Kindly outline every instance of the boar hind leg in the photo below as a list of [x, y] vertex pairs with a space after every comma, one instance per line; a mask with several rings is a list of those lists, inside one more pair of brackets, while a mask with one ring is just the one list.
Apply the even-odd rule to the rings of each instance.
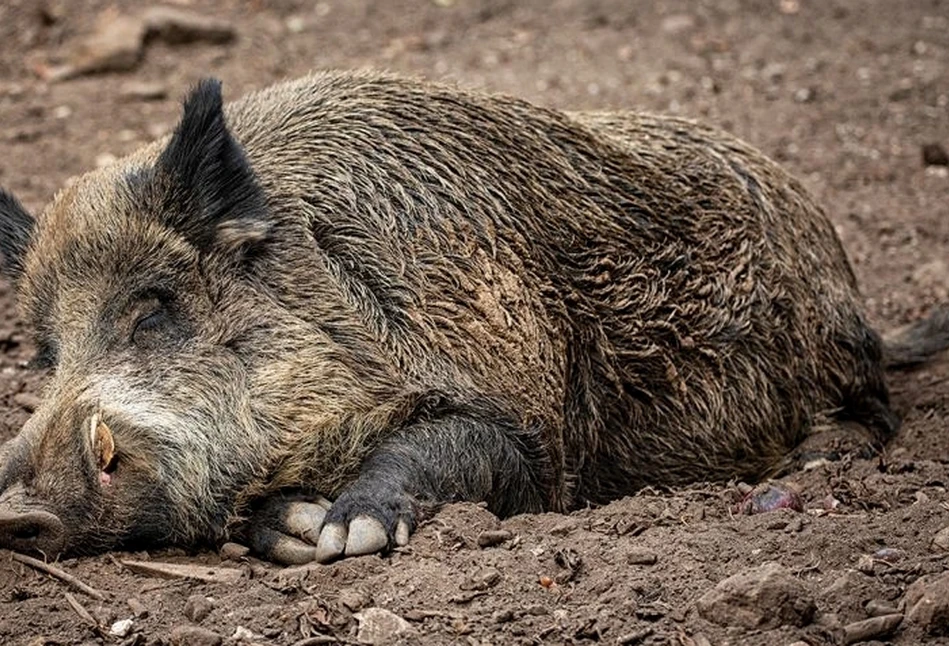
[[339, 496], [322, 518], [315, 515], [309, 533], [295, 527], [293, 542], [285, 536], [260, 544], [279, 560], [299, 562], [310, 556], [316, 561], [327, 562], [341, 557], [380, 552], [405, 543], [421, 518], [441, 504], [458, 501], [487, 501], [489, 509], [502, 516], [520, 512], [539, 511], [549, 507], [552, 473], [540, 433], [468, 412], [451, 412], [411, 422], [392, 434], [366, 458], [356, 480], [341, 491]]

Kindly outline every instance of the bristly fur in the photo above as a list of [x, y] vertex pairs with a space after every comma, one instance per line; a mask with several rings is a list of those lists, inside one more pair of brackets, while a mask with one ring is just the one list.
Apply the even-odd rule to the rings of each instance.
[[[797, 181], [760, 153], [726, 133], [685, 120], [632, 113], [563, 113], [511, 99], [380, 74], [323, 73], [270, 87], [223, 107], [218, 82], [202, 81], [189, 97], [175, 134], [77, 180], [46, 209], [22, 266], [19, 297], [41, 345], [56, 349], [57, 367], [29, 429], [36, 473], [50, 473], [33, 489], [36, 499], [70, 522], [73, 542], [95, 534], [114, 541], [192, 544], [224, 538], [233, 519], [250, 516], [255, 502], [286, 488], [337, 497], [326, 522], [366, 512], [389, 529], [429, 505], [457, 499], [484, 500], [499, 514], [570, 508], [609, 500], [646, 486], [762, 476], [805, 436], [815, 418], [833, 415], [861, 421], [883, 440], [899, 424], [889, 407], [880, 338], [868, 325], [853, 274], [830, 221]], [[113, 430], [118, 466], [105, 493], [82, 478], [95, 476], [91, 458], [72, 436], [95, 410]], [[24, 216], [4, 197], [2, 252], [18, 259], [24, 245]], [[106, 527], [82, 525], [93, 511]], [[234, 265], [235, 248], [254, 261]]]
[[20, 276], [23, 270], [24, 256], [30, 240], [35, 224], [33, 217], [25, 210], [16, 198], [0, 188], [0, 268], [7, 275], [15, 280]]

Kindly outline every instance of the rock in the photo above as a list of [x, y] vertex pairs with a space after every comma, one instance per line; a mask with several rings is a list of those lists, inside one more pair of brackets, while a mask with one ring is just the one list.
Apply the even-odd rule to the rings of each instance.
[[42, 68], [41, 76], [50, 81], [60, 81], [82, 75], [102, 72], [127, 71], [135, 68], [141, 60], [143, 49], [143, 41], [145, 30], [143, 23], [135, 18], [120, 15], [114, 11], [105, 11], [99, 17], [95, 31], [82, 40], [67, 58], [67, 62], [62, 67]]
[[744, 496], [737, 509], [738, 513], [742, 514], [751, 515], [775, 511], [781, 509], [788, 509], [799, 512], [803, 512], [804, 504], [800, 493], [790, 486], [777, 482], [767, 482], [758, 485]]
[[921, 151], [924, 166], [949, 166], [949, 152], [939, 143], [929, 143], [922, 146]]
[[482, 548], [486, 548], [496, 546], [509, 540], [513, 537], [513, 533], [510, 530], [488, 530], [480, 533], [477, 538], [478, 545]]
[[41, 402], [41, 398], [36, 395], [29, 393], [21, 392], [13, 396], [13, 402], [28, 412], [32, 413], [37, 409]]
[[654, 552], [648, 549], [636, 547], [632, 547], [627, 554], [627, 563], [634, 565], [654, 565], [658, 560], [658, 555]]
[[124, 84], [120, 90], [120, 96], [125, 99], [147, 101], [160, 100], [166, 98], [168, 94], [167, 88], [164, 84], [156, 82], [136, 81], [132, 81]]
[[813, 597], [801, 581], [793, 577], [787, 569], [776, 563], [770, 562], [751, 570], [737, 574], [720, 582], [697, 601], [698, 613], [709, 621], [725, 626], [739, 626], [751, 629], [770, 629], [782, 625], [804, 626], [812, 621], [816, 608]]
[[663, 32], [672, 35], [678, 34], [695, 28], [695, 18], [687, 14], [673, 14], [663, 19], [660, 26]]
[[931, 549], [934, 551], [949, 551], [949, 525], [936, 533], [933, 538], [931, 544]]
[[410, 624], [405, 619], [386, 609], [375, 607], [371, 607], [354, 614], [358, 624], [356, 640], [361, 644], [389, 644], [398, 636], [403, 635], [412, 631]]
[[235, 642], [239, 643], [246, 642], [259, 642], [263, 636], [256, 633], [245, 627], [238, 625], [229, 640], [229, 642]]
[[851, 623], [844, 627], [844, 643], [848, 645], [860, 642], [868, 641], [887, 636], [894, 632], [903, 620], [903, 614], [894, 613]]
[[133, 619], [125, 619], [114, 622], [109, 629], [109, 635], [121, 638], [128, 636], [132, 630], [133, 626]]
[[356, 612], [367, 606], [371, 602], [371, 598], [364, 592], [350, 588], [346, 588], [340, 592], [337, 599], [339, 603], [347, 608], [352, 612]]
[[195, 594], [188, 597], [184, 606], [183, 613], [188, 619], [197, 624], [202, 622], [210, 613], [214, 606], [213, 602], [208, 598], [203, 595]]
[[939, 575], [922, 577], [909, 586], [904, 598], [907, 620], [917, 624], [927, 632], [934, 635], [949, 635], [949, 571]]
[[134, 617], [139, 618], [147, 618], [149, 614], [148, 608], [144, 606], [141, 601], [133, 597], [127, 600], [127, 605], [133, 613]]
[[500, 582], [502, 577], [500, 572], [495, 568], [489, 567], [478, 571], [469, 576], [460, 584], [460, 589], [464, 591], [483, 591], [495, 586]]
[[236, 561], [248, 555], [250, 551], [249, 547], [233, 542], [226, 542], [220, 547], [219, 554], [222, 559]]
[[180, 625], [172, 629], [170, 636], [170, 644], [173, 646], [220, 646], [223, 642], [223, 637], [216, 633], [207, 629], [196, 626], [188, 625]]
[[235, 35], [235, 31], [230, 22], [216, 17], [207, 16], [184, 9], [164, 6], [154, 6], [145, 11], [143, 18], [146, 33], [148, 38], [158, 38], [170, 44], [177, 44], [198, 41], [204, 41], [214, 43], [225, 43], [231, 41]]

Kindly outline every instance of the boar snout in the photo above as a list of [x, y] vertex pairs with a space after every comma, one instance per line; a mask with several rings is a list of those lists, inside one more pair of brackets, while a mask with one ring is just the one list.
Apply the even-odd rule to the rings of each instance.
[[65, 543], [65, 532], [64, 525], [56, 515], [43, 511], [34, 511], [22, 513], [11, 512], [0, 510], [0, 548], [26, 553], [40, 553], [48, 557], [54, 557], [62, 551]]

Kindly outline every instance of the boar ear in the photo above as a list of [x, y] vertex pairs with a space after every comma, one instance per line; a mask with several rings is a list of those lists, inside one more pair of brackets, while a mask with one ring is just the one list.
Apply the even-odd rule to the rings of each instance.
[[163, 216], [202, 251], [222, 246], [232, 249], [250, 246], [265, 239], [269, 232], [264, 196], [244, 152], [229, 130], [224, 115], [220, 80], [206, 79], [197, 84], [185, 101], [183, 116], [168, 144], [157, 161], [156, 170], [169, 181], [165, 184], [171, 192], [171, 203], [165, 205]]
[[30, 240], [35, 224], [35, 220], [20, 204], [12, 195], [0, 189], [0, 266], [9, 277], [16, 279], [22, 274], [25, 252]]

